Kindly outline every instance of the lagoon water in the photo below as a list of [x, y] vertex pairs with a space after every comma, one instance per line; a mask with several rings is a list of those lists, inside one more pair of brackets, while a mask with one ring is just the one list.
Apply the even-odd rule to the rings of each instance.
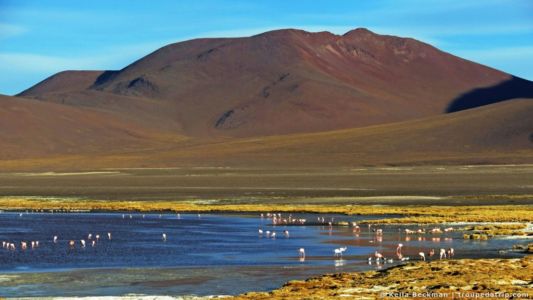
[[[377, 267], [367, 263], [367, 257], [377, 250], [381, 251], [388, 257], [393, 257], [398, 242], [404, 243], [404, 254], [415, 259], [416, 253], [433, 248], [455, 248], [456, 258], [509, 256], [513, 253], [500, 254], [498, 250], [510, 248], [517, 240], [464, 241], [460, 232], [447, 233], [436, 236], [428, 234], [419, 239], [417, 235], [407, 237], [399, 231], [397, 226], [381, 226], [384, 230], [383, 240], [377, 239], [375, 234], [364, 225], [359, 235], [354, 235], [350, 227], [306, 226], [273, 226], [268, 218], [262, 219], [256, 214], [181, 214], [180, 218], [175, 214], [136, 214], [103, 213], [0, 213], [0, 241], [14, 242], [17, 246], [16, 252], [0, 248], [0, 296], [87, 296], [135, 294], [168, 295], [188, 295], [235, 294], [253, 290], [274, 289], [290, 279], [300, 279], [324, 273], [369, 270]], [[365, 216], [319, 215], [327, 219], [353, 221], [389, 216]], [[344, 259], [334, 259], [333, 249], [343, 245], [349, 246]], [[39, 241], [40, 246], [34, 249], [20, 250], [20, 241]], [[277, 232], [275, 239], [258, 236], [258, 228]], [[88, 233], [101, 235], [99, 242], [93, 248], [87, 238]], [[306, 249], [307, 257], [304, 263], [298, 260], [298, 250], [301, 246]], [[310, 222], [316, 221], [317, 214], [295, 214], [299, 218], [305, 218]], [[74, 249], [68, 246], [68, 240], [77, 240]], [[79, 239], [87, 240], [87, 246], [82, 248]], [[282, 233], [286, 229], [291, 233], [288, 239]], [[53, 235], [58, 235], [58, 242], [53, 244]], [[112, 232], [112, 239], [108, 241], [107, 232]], [[167, 236], [166, 242], [161, 239], [164, 232]], [[418, 226], [406, 226], [414, 229]]]

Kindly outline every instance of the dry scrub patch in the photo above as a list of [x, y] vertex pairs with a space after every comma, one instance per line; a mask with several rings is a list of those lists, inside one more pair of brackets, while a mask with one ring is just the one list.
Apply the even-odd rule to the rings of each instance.
[[311, 278], [304, 281], [290, 281], [281, 288], [270, 292], [252, 292], [232, 298], [236, 300], [253, 299], [375, 299], [383, 299], [382, 293], [401, 293], [405, 295], [414, 293], [438, 293], [450, 295], [439, 299], [459, 299], [455, 293], [484, 293], [491, 292], [526, 293], [533, 297], [533, 256], [529, 256], [522, 259], [472, 259], [450, 260], [411, 263], [382, 271], [371, 271], [360, 273], [352, 273], [330, 274]]

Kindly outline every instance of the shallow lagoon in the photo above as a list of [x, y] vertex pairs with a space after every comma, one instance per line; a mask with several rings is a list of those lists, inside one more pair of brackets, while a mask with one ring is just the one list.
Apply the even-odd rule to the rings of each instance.
[[[385, 267], [367, 264], [367, 257], [378, 249], [387, 257], [393, 257], [398, 242], [404, 243], [404, 254], [414, 259], [418, 251], [454, 247], [457, 258], [470, 257], [493, 257], [517, 255], [512, 253], [501, 254], [498, 250], [510, 248], [517, 240], [494, 239], [487, 241], [463, 241], [461, 232], [406, 236], [393, 225], [379, 227], [384, 229], [383, 239], [379, 239], [367, 226], [362, 226], [360, 234], [355, 235], [350, 227], [306, 226], [272, 226], [270, 219], [248, 214], [180, 214], [134, 214], [108, 213], [25, 213], [1, 213], [0, 218], [0, 241], [14, 242], [17, 246], [16, 252], [0, 248], [0, 296], [84, 296], [137, 294], [186, 295], [236, 294], [252, 290], [265, 290], [277, 287], [287, 281], [325, 273], [348, 271], [359, 271]], [[391, 216], [365, 216], [319, 215], [327, 220], [333, 218], [337, 221], [356, 221], [361, 219], [382, 218]], [[87, 238], [88, 233], [101, 235], [99, 241], [94, 248], [88, 243], [84, 249], [78, 240]], [[333, 258], [333, 249], [346, 244], [349, 249], [342, 260]], [[20, 241], [40, 240], [39, 247], [21, 251]], [[259, 227], [278, 233], [275, 239], [258, 236]], [[306, 218], [309, 222], [316, 222], [317, 214], [294, 214], [299, 218]], [[302, 246], [308, 254], [304, 263], [298, 260], [298, 250]], [[70, 239], [77, 240], [74, 248], [67, 246]], [[282, 233], [286, 229], [291, 233], [288, 239]], [[162, 241], [162, 233], [167, 233], [167, 242]], [[112, 232], [112, 240], [107, 240], [107, 232]], [[51, 238], [58, 235], [58, 241], [55, 245]], [[400, 226], [415, 229], [419, 226]]]

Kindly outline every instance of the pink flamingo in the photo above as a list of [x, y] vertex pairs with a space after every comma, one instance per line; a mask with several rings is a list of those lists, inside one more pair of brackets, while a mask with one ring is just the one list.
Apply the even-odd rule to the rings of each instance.
[[396, 255], [397, 255], [400, 260], [403, 256], [401, 252], [403, 245], [402, 243], [399, 243], [397, 248], [396, 251]]
[[454, 255], [454, 248], [449, 248], [447, 252], [448, 256], [448, 258], [452, 258]]

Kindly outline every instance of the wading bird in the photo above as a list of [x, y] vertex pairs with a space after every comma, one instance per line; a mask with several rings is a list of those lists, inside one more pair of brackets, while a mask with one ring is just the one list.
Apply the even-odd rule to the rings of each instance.
[[419, 256], [424, 262], [426, 260], [425, 253], [423, 252], [419, 252]]
[[334, 256], [337, 257], [339, 256], [342, 257], [344, 252], [347, 250], [347, 247], [342, 247], [334, 249]]
[[440, 249], [440, 253], [439, 255], [440, 259], [445, 259], [446, 257], [446, 250], [442, 248]]
[[305, 255], [305, 250], [304, 248], [300, 248], [299, 251], [299, 258], [301, 259], [305, 259], [306, 253]]

